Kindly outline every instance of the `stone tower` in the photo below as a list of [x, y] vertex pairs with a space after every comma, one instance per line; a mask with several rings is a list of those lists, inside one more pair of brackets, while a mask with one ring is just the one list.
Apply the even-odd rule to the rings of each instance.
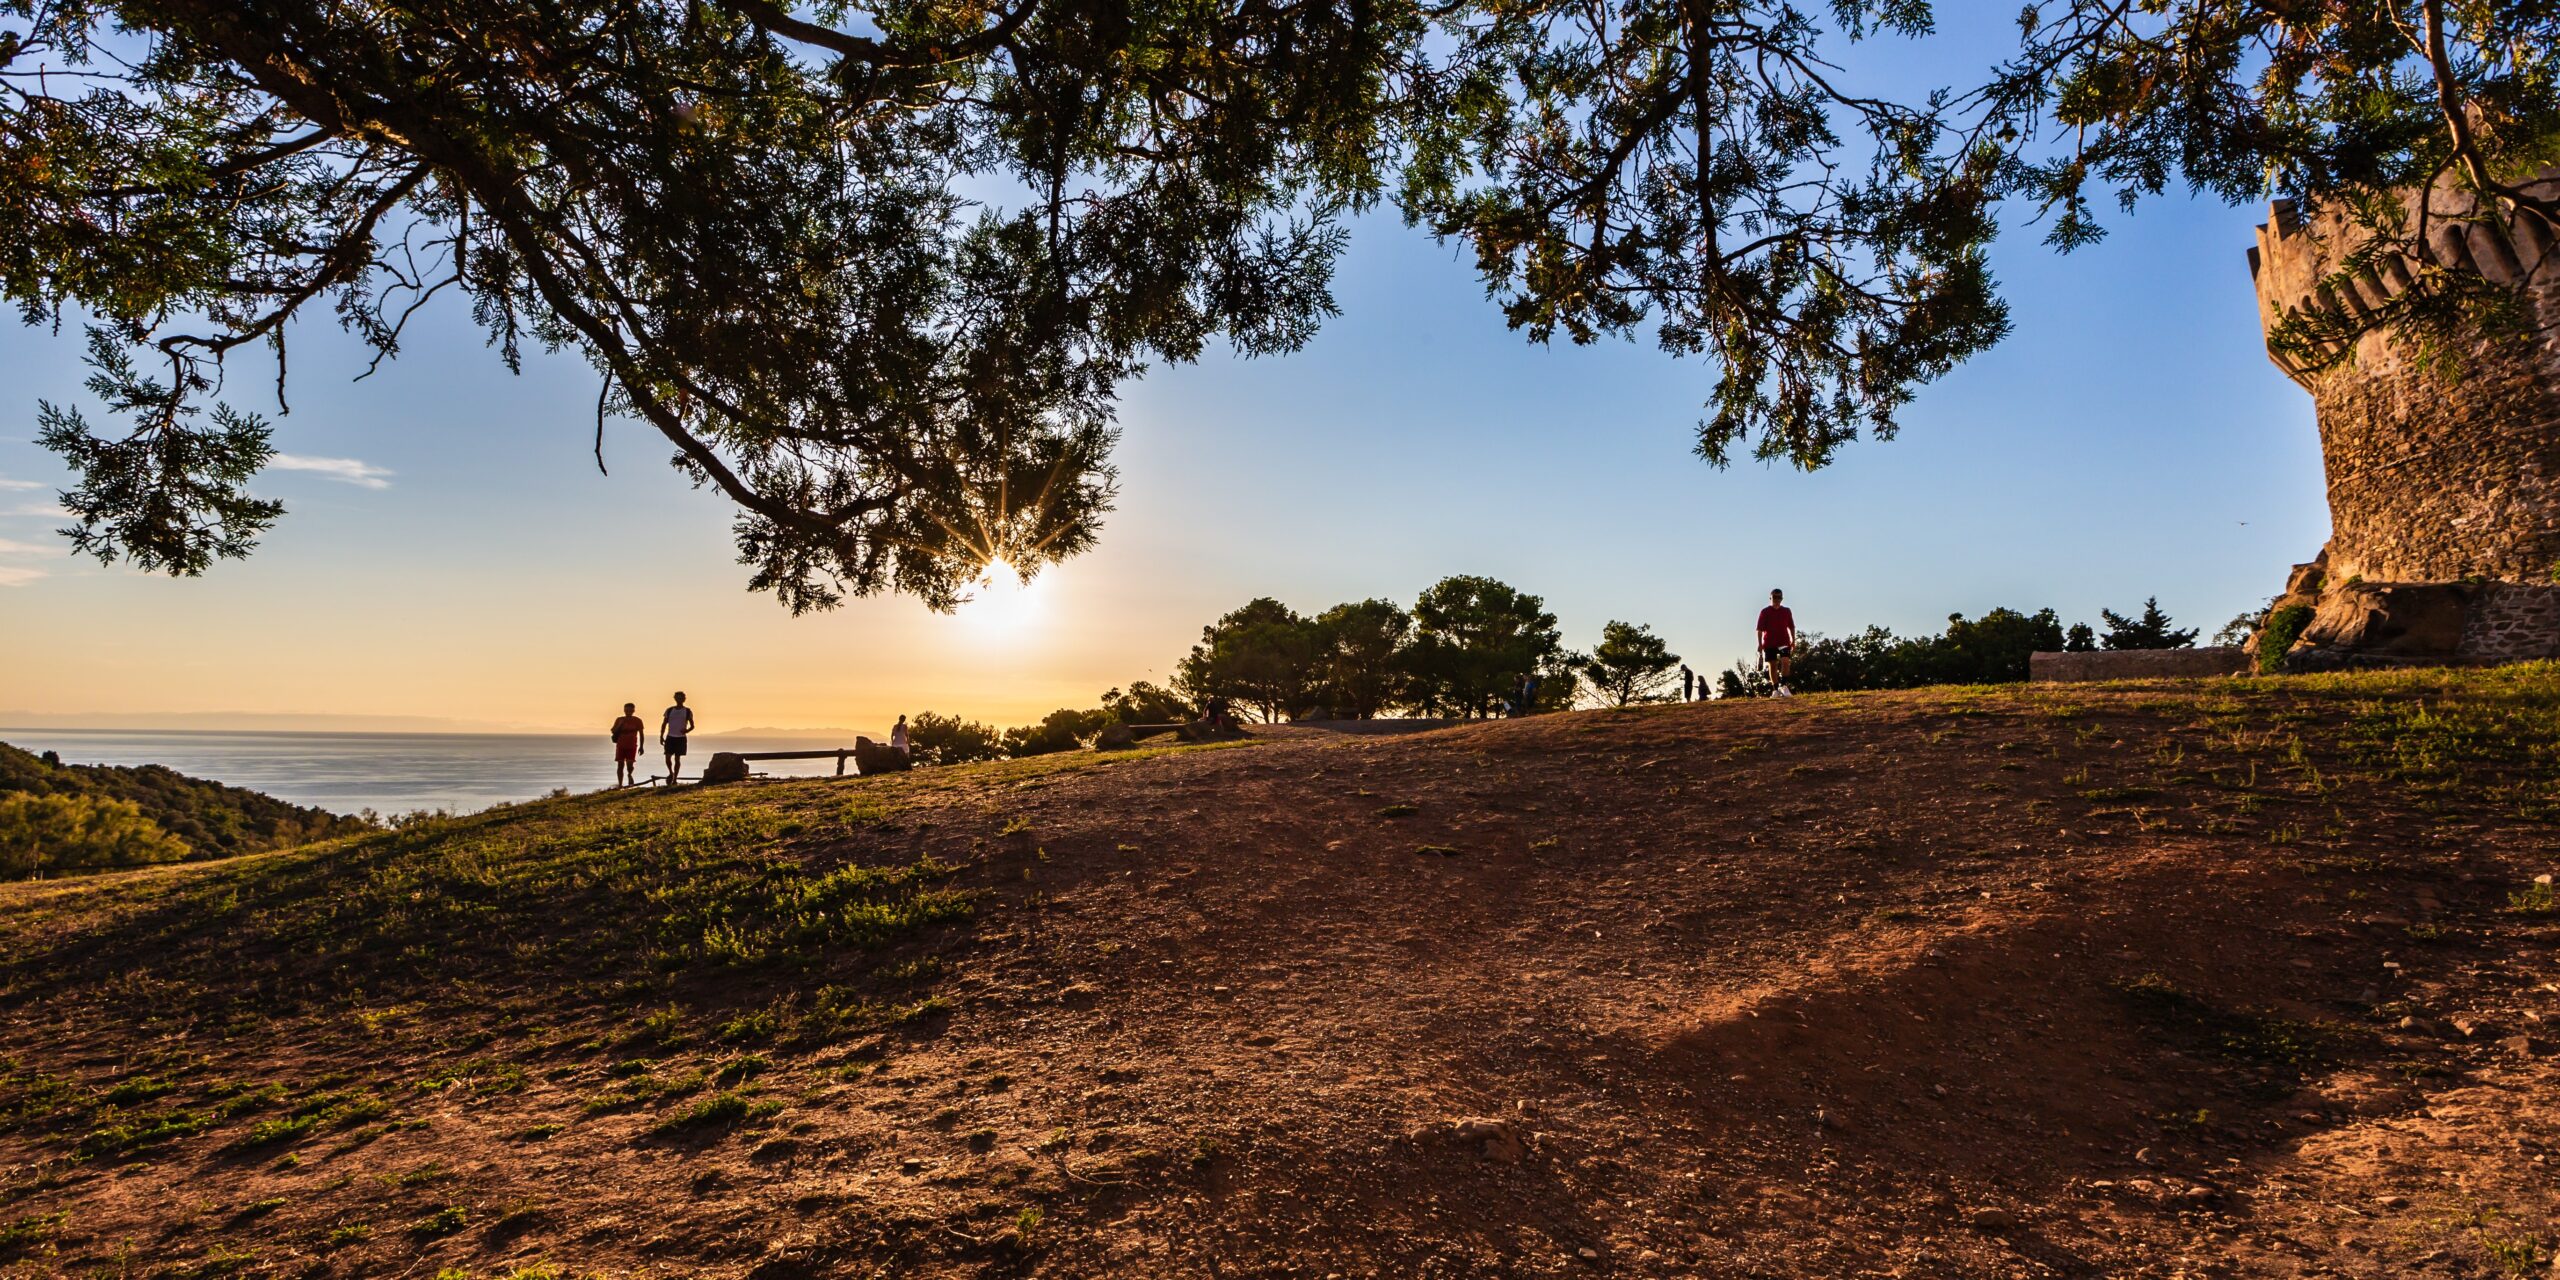
[[[2447, 181], [2430, 193], [2429, 240], [2442, 262], [2473, 267], [2493, 282], [2521, 288], [2536, 331], [2528, 338], [2471, 341], [2457, 377], [2417, 368], [2402, 344], [2380, 330], [2363, 336], [2345, 361], [2319, 371], [2269, 354], [2315, 400], [2334, 532], [2319, 559], [2297, 568], [2278, 607], [2307, 604], [2314, 614], [2286, 659], [2297, 668], [2417, 661], [2501, 661], [2560, 656], [2560, 248], [2531, 217], [2515, 219], [2508, 234], [2466, 218], [2475, 204]], [[2249, 258], [2264, 326], [2270, 334], [2287, 316], [2308, 310], [2365, 316], [2412, 284], [2408, 260], [2396, 257], [2340, 286], [2330, 279], [2363, 238], [2347, 218], [2278, 201]], [[2560, 191], [2560, 173], [2537, 182], [2539, 192]], [[2406, 197], [2414, 224], [2420, 203], [2415, 192]]]

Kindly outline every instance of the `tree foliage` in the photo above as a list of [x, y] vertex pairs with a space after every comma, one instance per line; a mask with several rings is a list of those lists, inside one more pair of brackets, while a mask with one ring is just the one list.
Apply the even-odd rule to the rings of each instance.
[[2429, 351], [2482, 325], [2510, 328], [2523, 320], [2517, 294], [2488, 283], [2467, 256], [2450, 256], [2435, 232], [2444, 219], [2485, 222], [2502, 239], [2530, 221], [2547, 241], [2560, 231], [2560, 186], [2535, 180], [2560, 159], [2560, 10], [2543, 0], [2391, 0], [2362, 4], [2306, 4], [2275, 0], [2046, 0], [2023, 11], [2021, 51], [1971, 100], [2052, 147], [2023, 151], [2012, 166], [2011, 189], [2054, 213], [2048, 239], [2066, 248], [2100, 236], [2092, 192], [2126, 208], [2179, 182], [2241, 203], [2275, 196], [2346, 215], [2367, 242], [2342, 264], [2339, 282], [2398, 260], [2407, 285], [2386, 307], [2295, 314], [2272, 337], [2276, 349], [2315, 367], [2343, 359], [2362, 332], [2391, 329]]
[[82, 870], [175, 861], [187, 856], [187, 847], [160, 829], [132, 803], [89, 795], [10, 793], [0, 795], [0, 877], [21, 877], [56, 870]]
[[1558, 661], [1564, 653], [1555, 616], [1546, 611], [1542, 599], [1485, 576], [1458, 575], [1445, 578], [1421, 594], [1412, 610], [1413, 635], [1403, 654], [1410, 701], [1427, 714], [1488, 715], [1502, 706], [1519, 676], [1536, 671], [1570, 688], [1570, 671]]
[[909, 723], [910, 758], [917, 764], [946, 765], [1001, 758], [1007, 754], [1002, 735], [990, 725], [924, 710], [912, 716]]
[[162, 766], [64, 765], [52, 751], [37, 755], [0, 742], [0, 795], [15, 793], [70, 796], [81, 795], [132, 804], [160, 830], [181, 841], [193, 857], [214, 857], [279, 848], [371, 829], [369, 822], [279, 800], [262, 793], [191, 777]]
[[1649, 627], [1612, 620], [1604, 625], [1601, 642], [1575, 666], [1598, 696], [1613, 706], [1667, 700], [1680, 659]]
[[[1808, 633], [1800, 637], [1790, 677], [1791, 687], [1801, 692], [1902, 688], [1939, 684], [2005, 683], [2026, 680], [2032, 652], [2062, 650], [2070, 641], [2054, 610], [2045, 608], [2032, 614], [1996, 607], [1973, 619], [1951, 613], [1946, 630], [1937, 636], [1902, 637], [1881, 626], [1870, 626], [1855, 635], [1837, 638]], [[1733, 668], [1718, 678], [1725, 697], [1767, 692], [1768, 681], [1756, 673]]]
[[1403, 698], [1405, 679], [1398, 659], [1412, 629], [1412, 616], [1389, 600], [1372, 599], [1337, 605], [1312, 618], [1320, 700], [1334, 718], [1369, 719]]
[[88, 316], [103, 427], [72, 406], [41, 406], [42, 438], [73, 465], [74, 540], [90, 554], [181, 574], [248, 551], [279, 510], [246, 487], [269, 453], [263, 422], [216, 403], [235, 354], [269, 348], [280, 394], [294, 320], [326, 313], [387, 359], [414, 313], [441, 295], [465, 304], [511, 367], [529, 347], [574, 351], [599, 371], [598, 424], [622, 416], [657, 432], [685, 476], [728, 497], [749, 581], [799, 611], [890, 588], [947, 606], [992, 559], [1029, 571], [1090, 545], [1114, 495], [1111, 413], [1118, 387], [1152, 361], [1189, 361], [1218, 338], [1251, 355], [1294, 350], [1328, 314], [1342, 215], [1388, 198], [1431, 233], [1465, 244], [1506, 319], [1535, 341], [1639, 333], [1714, 370], [1697, 447], [1819, 466], [1858, 434], [1889, 435], [1914, 389], [2000, 337], [2007, 323], [1982, 256], [2004, 198], [2045, 209], [2064, 248], [2097, 236], [2094, 196], [2130, 203], [2182, 180], [2238, 201], [2278, 193], [2352, 211], [2422, 277], [2390, 310], [2304, 322], [2424, 328], [2516, 308], [2427, 239], [2429, 217], [2388, 193], [2446, 182], [2478, 199], [2443, 216], [2552, 224], [2552, 190], [2529, 179], [2560, 156], [2559, 13], [2543, 0], [2395, 0], [2358, 6], [2263, 0], [2046, 0], [2026, 10], [2016, 55], [1979, 83], [1892, 100], [1846, 80], [1831, 62], [1845, 41], [1930, 31], [1924, 0], [1834, 0], [1828, 20], [1771, 0], [1308, 0], [1013, 0], [987, 4], [450, 0], [400, 5], [312, 0], [0, 0], [0, 288], [36, 324]]
[[2140, 615], [2130, 618], [2105, 609], [2101, 609], [2101, 618], [2107, 629], [2099, 640], [2106, 650], [2154, 650], [2192, 647], [2198, 632], [2195, 628], [2180, 629], [2173, 626], [2172, 619], [2158, 608], [2156, 597], [2147, 598]]
[[1208, 696], [1222, 695], [1261, 714], [1266, 721], [1276, 721], [1309, 705], [1316, 681], [1317, 637], [1304, 618], [1275, 599], [1264, 597], [1253, 600], [1202, 629], [1202, 638], [1176, 668], [1175, 685], [1192, 703], [1203, 703]]

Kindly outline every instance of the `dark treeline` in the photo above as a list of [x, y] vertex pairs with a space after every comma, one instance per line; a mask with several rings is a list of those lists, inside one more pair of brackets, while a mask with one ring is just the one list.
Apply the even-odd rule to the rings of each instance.
[[1206, 626], [1165, 687], [1142, 680], [1104, 693], [1094, 708], [1060, 708], [1036, 724], [1007, 729], [929, 712], [911, 718], [911, 742], [919, 763], [948, 763], [1073, 749], [1110, 723], [1169, 723], [1194, 719], [1211, 697], [1223, 697], [1241, 713], [1268, 721], [1317, 718], [1366, 719], [1389, 713], [1478, 719], [1506, 709], [1524, 675], [1537, 679], [1533, 711], [1562, 710], [1587, 700], [1619, 705], [1669, 697], [1680, 658], [1646, 627], [1613, 620], [1589, 654], [1569, 650], [1544, 600], [1491, 578], [1461, 575], [1444, 579], [1419, 595], [1410, 608], [1380, 598], [1346, 603], [1305, 615], [1270, 597], [1256, 598]]
[[[1207, 625], [1166, 686], [1142, 680], [1104, 692], [1093, 707], [1056, 709], [1037, 723], [1008, 729], [927, 711], [911, 718], [911, 743], [918, 763], [941, 764], [1036, 755], [1078, 748], [1111, 723], [1160, 724], [1194, 720], [1213, 696], [1260, 720], [1364, 719], [1393, 714], [1469, 719], [1501, 714], [1511, 704], [1523, 675], [1537, 678], [1532, 712], [1656, 702], [1678, 697], [1681, 657], [1647, 626], [1612, 620], [1588, 653], [1569, 649], [1543, 599], [1491, 578], [1461, 575], [1442, 579], [1406, 607], [1381, 598], [1348, 602], [1306, 615], [1271, 597], [1256, 598]], [[1996, 608], [1975, 620], [1952, 614], [1944, 635], [1906, 639], [1878, 626], [1845, 638], [1801, 636], [1792, 686], [1801, 691], [1873, 689], [2024, 680], [2032, 651], [2186, 647], [2197, 633], [2175, 628], [2154, 600], [2132, 618], [2102, 609], [2103, 635], [2084, 623], [2065, 628], [2051, 608], [2031, 614]], [[1767, 692], [1766, 679], [1750, 668], [1734, 667], [1716, 681], [1725, 697]]]
[[[2026, 680], [2032, 652], [2186, 648], [2193, 645], [2198, 631], [2177, 628], [2153, 598], [2133, 617], [2102, 609], [2103, 634], [2082, 622], [2066, 629], [2050, 607], [2031, 614], [1995, 607], [1974, 620], [1950, 613], [1946, 630], [1938, 636], [1902, 637], [1881, 626], [1870, 626], [1855, 635], [1834, 638], [1808, 632], [1798, 638], [1790, 686], [1800, 692], [1909, 688], [1930, 685], [2016, 682]], [[1767, 692], [1767, 676], [1755, 668], [1738, 666], [1722, 672], [1717, 681], [1722, 696], [1748, 696]]]

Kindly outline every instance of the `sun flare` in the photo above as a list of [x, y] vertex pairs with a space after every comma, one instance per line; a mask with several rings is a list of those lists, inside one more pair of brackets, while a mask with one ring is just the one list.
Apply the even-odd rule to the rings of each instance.
[[1007, 634], [1037, 621], [1045, 595], [1046, 575], [1037, 576], [1026, 585], [1015, 568], [1001, 558], [988, 563], [973, 582], [957, 611], [959, 616], [970, 621], [976, 629], [988, 634]]

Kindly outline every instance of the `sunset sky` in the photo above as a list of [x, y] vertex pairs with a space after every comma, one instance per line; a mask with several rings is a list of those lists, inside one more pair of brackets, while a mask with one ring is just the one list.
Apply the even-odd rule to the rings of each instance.
[[[279, 464], [255, 486], [289, 506], [257, 554], [184, 581], [68, 559], [50, 509], [64, 470], [30, 442], [37, 399], [80, 402], [77, 328], [0, 330], [0, 721], [210, 727], [196, 712], [335, 716], [334, 726], [591, 730], [630, 700], [652, 709], [684, 687], [710, 732], [746, 726], [877, 728], [926, 707], [1012, 725], [1134, 679], [1163, 679], [1209, 619], [1257, 594], [1308, 610], [1375, 595], [1405, 602], [1446, 573], [1485, 573], [1544, 596], [1580, 649], [1612, 618], [1651, 624], [1701, 671], [1739, 659], [1768, 587], [1784, 585], [1806, 629], [1936, 631], [1950, 611], [2055, 606], [2071, 622], [2151, 596], [2205, 632], [2272, 595], [2327, 534], [2311, 403], [2265, 360], [2243, 254], [2264, 211], [2172, 199], [2147, 206], [2096, 248], [2057, 258], [2016, 226], [1994, 256], [2018, 330], [2008, 343], [1924, 392], [1896, 442], [1862, 442], [1813, 475], [1746, 462], [1719, 473], [1689, 453], [1711, 371], [1635, 344], [1539, 349], [1506, 331], [1459, 254], [1383, 215], [1362, 222], [1337, 282], [1342, 314], [1297, 356], [1156, 370], [1124, 397], [1121, 498], [1096, 551], [1052, 571], [1024, 596], [937, 616], [905, 598], [875, 598], [800, 619], [744, 588], [723, 499], [685, 486], [656, 435], [628, 421], [608, 425], [604, 476], [591, 458], [596, 375], [574, 355], [539, 359], [510, 377], [457, 304], [423, 317], [400, 358], [363, 383], [357, 347], [321, 319], [296, 333], [290, 415], [275, 419]], [[273, 413], [272, 366], [252, 357], [234, 369], [230, 399]]]

